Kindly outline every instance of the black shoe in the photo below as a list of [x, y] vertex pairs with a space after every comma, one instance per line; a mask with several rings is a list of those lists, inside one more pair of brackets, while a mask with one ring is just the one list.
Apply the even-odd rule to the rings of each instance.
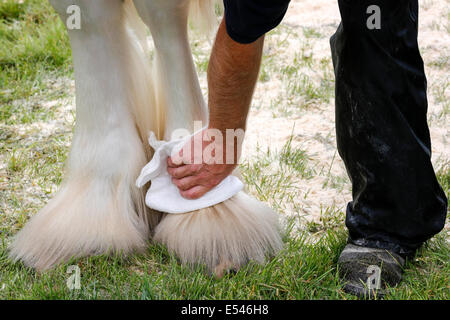
[[358, 246], [351, 244], [347, 244], [340, 256], [338, 261], [339, 273], [341, 280], [345, 281], [344, 291], [362, 298], [383, 298], [387, 284], [391, 287], [396, 285], [402, 280], [403, 267], [405, 263], [405, 259], [399, 255], [384, 249], [371, 248]]

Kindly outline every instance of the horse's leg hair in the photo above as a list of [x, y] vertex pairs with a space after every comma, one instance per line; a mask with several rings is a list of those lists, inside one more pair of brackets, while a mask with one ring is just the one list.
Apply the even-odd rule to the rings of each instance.
[[[132, 28], [136, 21], [127, 21], [134, 8], [130, 1], [112, 0], [51, 0], [64, 24], [67, 18], [66, 11], [69, 5], [76, 4], [81, 10], [81, 29], [68, 30], [73, 56], [76, 92], [76, 124], [70, 154], [66, 164], [65, 180], [59, 190], [46, 206], [34, 216], [16, 236], [10, 248], [11, 257], [39, 270], [47, 269], [55, 264], [74, 257], [115, 252], [122, 253], [144, 249], [149, 236], [148, 211], [144, 202], [145, 190], [139, 190], [134, 184], [140, 170], [151, 157], [150, 149], [145, 149], [144, 144], [149, 130], [158, 130], [151, 87], [150, 65]], [[130, 19], [138, 19], [136, 14]]]
[[[268, 255], [277, 252], [282, 247], [276, 212], [242, 192], [230, 199], [214, 206], [183, 214], [166, 214], [155, 230], [154, 240], [165, 245], [180, 258], [181, 262], [189, 265], [204, 264], [208, 270], [220, 277], [228, 269], [238, 269], [250, 260], [263, 263]], [[187, 24], [189, 0], [134, 0], [136, 8], [142, 19], [149, 27], [154, 40], [156, 51], [156, 72], [154, 81], [157, 88], [158, 106], [165, 112], [164, 135], [165, 139], [170, 139], [172, 131], [179, 128], [192, 129], [194, 120], [202, 120], [205, 126], [207, 115], [205, 105], [198, 81], [188, 41]]]

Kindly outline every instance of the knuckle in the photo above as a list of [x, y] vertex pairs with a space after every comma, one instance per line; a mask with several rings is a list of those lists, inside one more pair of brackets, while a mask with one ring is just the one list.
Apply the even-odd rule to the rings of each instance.
[[195, 176], [202, 181], [209, 181], [210, 177], [210, 175], [206, 172], [202, 171], [200, 172]]
[[181, 192], [181, 195], [186, 198], [189, 199], [193, 199], [197, 198], [195, 196], [195, 192], [191, 191], [188, 190], [188, 191]]
[[190, 195], [192, 199], [196, 199], [200, 197], [204, 194], [201, 190], [197, 189], [193, 190], [192, 190], [190, 194]]
[[185, 169], [177, 169], [179, 170], [175, 170], [174, 173], [174, 177], [178, 179], [179, 179], [183, 178], [186, 174], [185, 173]]
[[210, 187], [214, 187], [218, 185], [221, 181], [221, 179], [217, 177], [214, 177], [210, 179], [208, 184]]
[[173, 173], [173, 177], [177, 178], [175, 179], [180, 179], [182, 176], [180, 172], [181, 171], [174, 171]]
[[183, 158], [177, 155], [175, 155], [169, 159], [171, 160], [170, 161], [172, 165], [177, 166], [181, 165], [183, 162]]
[[183, 191], [188, 189], [188, 185], [185, 181], [177, 179], [174, 182], [174, 183], [180, 190], [184, 190]]

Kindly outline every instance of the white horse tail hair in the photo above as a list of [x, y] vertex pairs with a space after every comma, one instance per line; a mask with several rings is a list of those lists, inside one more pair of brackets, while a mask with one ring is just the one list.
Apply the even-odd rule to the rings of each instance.
[[203, 32], [208, 36], [210, 36], [215, 28], [217, 24], [217, 20], [215, 12], [216, 10], [216, 6], [223, 6], [222, 1], [212, 0], [190, 0], [189, 16], [190, 24], [195, 28]]
[[10, 247], [10, 257], [38, 270], [46, 270], [57, 264], [73, 258], [101, 254], [125, 254], [146, 249], [150, 233], [148, 211], [144, 201], [145, 189], [136, 188], [135, 182], [140, 170], [148, 162], [152, 152], [145, 148], [148, 130], [158, 130], [154, 107], [154, 97], [151, 88], [151, 70], [138, 20], [131, 1], [126, 2], [105, 0], [88, 1], [82, 0], [50, 0], [64, 22], [67, 5], [75, 3], [83, 10], [81, 30], [68, 30], [73, 56], [76, 93], [76, 124], [70, 153], [67, 161], [64, 180], [58, 191], [45, 207], [32, 217], [15, 237]]

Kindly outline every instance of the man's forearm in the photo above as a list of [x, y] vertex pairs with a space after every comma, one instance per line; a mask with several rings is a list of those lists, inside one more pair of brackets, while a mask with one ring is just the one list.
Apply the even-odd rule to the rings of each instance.
[[[245, 129], [247, 116], [258, 75], [263, 47], [263, 37], [250, 44], [240, 44], [231, 39], [226, 32], [225, 21], [223, 20], [218, 31], [212, 52], [208, 69], [208, 81], [209, 97], [208, 102], [210, 114], [209, 119], [209, 128], [218, 129], [226, 134], [226, 129]], [[217, 185], [232, 173], [238, 162], [240, 146], [233, 141], [225, 141], [223, 153], [225, 163], [218, 163], [184, 164], [174, 163], [170, 157], [168, 161], [168, 172], [172, 177], [172, 181], [180, 190], [182, 196], [189, 199], [197, 199]], [[234, 148], [234, 155], [232, 163], [227, 162], [230, 157], [228, 149], [230, 143]], [[199, 133], [201, 140], [205, 138], [204, 133], [210, 131], [206, 130]], [[192, 146], [194, 138], [187, 143]], [[219, 150], [214, 149], [215, 156]], [[188, 160], [192, 160], [191, 153]], [[216, 149], [221, 147], [215, 144]], [[206, 146], [203, 144], [203, 151]]]
[[226, 31], [225, 23], [225, 19], [223, 19], [218, 31], [208, 67], [208, 83], [209, 95], [208, 99], [209, 113], [209, 127], [218, 129], [222, 131], [240, 128], [245, 130], [247, 116], [258, 75], [263, 50], [264, 36], [252, 43], [248, 44], [241, 44], [236, 42], [230, 38]]

